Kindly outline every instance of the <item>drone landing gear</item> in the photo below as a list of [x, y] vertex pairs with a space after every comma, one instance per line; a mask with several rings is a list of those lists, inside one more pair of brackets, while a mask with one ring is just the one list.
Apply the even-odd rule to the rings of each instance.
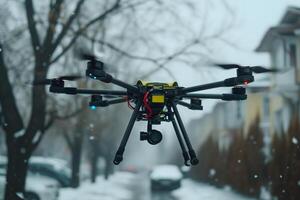
[[138, 116], [139, 110], [142, 104], [142, 102], [141, 101], [137, 101], [139, 102], [137, 103], [133, 113], [132, 114], [128, 125], [126, 129], [125, 134], [124, 134], [120, 144], [115, 156], [113, 163], [116, 165], [118, 165], [123, 159], [123, 154], [125, 150], [125, 147], [127, 143], [129, 137], [135, 122]]
[[189, 162], [190, 158], [187, 151], [182, 138], [179, 130], [178, 126], [174, 117], [174, 115], [171, 110], [171, 108], [172, 107], [168, 106], [168, 114], [169, 118], [171, 121], [173, 126], [178, 140], [181, 148], [183, 157], [184, 159], [184, 163], [186, 166], [190, 166]]
[[[191, 165], [189, 164], [196, 165], [200, 162], [199, 161], [196, 156], [196, 154], [192, 146], [186, 131], [179, 113], [175, 103], [173, 102], [172, 102], [170, 107], [169, 105], [168, 108], [169, 117], [172, 123], [182, 151], [183, 156], [185, 165], [187, 166]], [[180, 130], [181, 130], [184, 140], [188, 149], [188, 153], [187, 151], [184, 144], [183, 140], [180, 133]], [[175, 118], [176, 116], [179, 126], [179, 129], [176, 122]], [[174, 114], [171, 110], [171, 107], [172, 107]], [[175, 113], [175, 117], [174, 115]], [[190, 160], [190, 164], [189, 163]]]

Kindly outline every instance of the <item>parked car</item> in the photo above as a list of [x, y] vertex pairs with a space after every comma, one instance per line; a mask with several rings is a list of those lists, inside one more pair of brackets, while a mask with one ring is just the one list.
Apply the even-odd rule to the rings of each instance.
[[[63, 160], [55, 158], [43, 157], [33, 156], [32, 158], [31, 156], [28, 166], [28, 171], [33, 174], [46, 176], [47, 177], [57, 180], [60, 184], [61, 187], [70, 187], [71, 181], [71, 171], [67, 164], [67, 162]], [[6, 169], [7, 160], [6, 156], [0, 156], [0, 167], [5, 167]]]
[[181, 172], [177, 166], [173, 165], [159, 165], [161, 166], [154, 167], [150, 175], [151, 186], [151, 190], [154, 191], [169, 191], [174, 190], [180, 188], [181, 184], [181, 179], [182, 181], [183, 176]]
[[71, 181], [71, 171], [67, 164], [64, 160], [53, 158], [37, 157], [35, 156], [31, 158], [29, 162], [28, 169], [31, 173], [35, 174], [39, 174], [41, 175], [50, 177], [56, 180], [60, 183], [61, 187], [70, 187]]
[[[59, 195], [59, 183], [53, 179], [43, 176], [39, 175], [35, 175], [31, 173], [28, 173], [27, 177], [26, 182], [25, 194], [16, 194], [23, 198], [27, 200], [57, 200]], [[4, 198], [5, 187], [6, 177], [6, 170], [4, 167], [0, 167], [0, 200]]]

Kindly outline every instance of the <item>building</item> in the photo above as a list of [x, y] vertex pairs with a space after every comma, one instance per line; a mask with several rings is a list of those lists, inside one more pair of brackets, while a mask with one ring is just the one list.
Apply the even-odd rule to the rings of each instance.
[[194, 132], [195, 135], [201, 134], [202, 138], [193, 140], [196, 144], [200, 144], [206, 139], [209, 134], [214, 134], [214, 138], [218, 139], [219, 143], [226, 145], [232, 136], [233, 129], [242, 129], [245, 135], [255, 118], [259, 117], [260, 121], [260, 126], [263, 130], [265, 141], [270, 142], [271, 135], [277, 132], [287, 131], [293, 112], [300, 107], [299, 99], [300, 95], [299, 89], [300, 79], [300, 8], [288, 7], [286, 12], [278, 25], [270, 28], [266, 32], [256, 50], [258, 52], [262, 52], [270, 54], [271, 61], [271, 65], [274, 69], [278, 69], [280, 73], [266, 75], [265, 80], [252, 83], [247, 89], [248, 97], [247, 101], [237, 102], [223, 102], [216, 104], [212, 112], [205, 115], [200, 119], [192, 120], [189, 126], [190, 132]]
[[300, 8], [292, 7], [288, 7], [286, 12], [278, 25], [269, 29], [264, 36], [256, 50], [258, 52], [264, 52], [269, 53], [271, 60], [271, 66], [281, 72], [272, 75], [271, 84], [272, 89], [269, 95], [270, 113], [270, 133], [286, 130], [289, 125], [290, 118], [295, 110], [299, 108], [299, 103], [300, 65]]

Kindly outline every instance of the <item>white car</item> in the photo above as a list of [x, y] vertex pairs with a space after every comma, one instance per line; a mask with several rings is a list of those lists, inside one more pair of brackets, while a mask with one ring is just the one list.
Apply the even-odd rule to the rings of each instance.
[[[44, 176], [36, 175], [30, 173], [29, 172], [27, 176], [26, 183], [25, 194], [16, 194], [20, 196], [20, 198], [24, 198], [27, 200], [57, 200], [59, 195], [59, 183], [56, 181], [50, 178]], [[1, 200], [4, 198], [5, 188], [6, 177], [5, 174], [5, 170], [4, 168], [0, 168], [0, 198]]]
[[154, 191], [169, 191], [174, 190], [180, 188], [181, 184], [181, 180], [183, 179], [183, 176], [181, 172], [177, 166], [173, 165], [159, 165], [161, 166], [154, 167], [150, 175], [151, 183], [151, 190]]

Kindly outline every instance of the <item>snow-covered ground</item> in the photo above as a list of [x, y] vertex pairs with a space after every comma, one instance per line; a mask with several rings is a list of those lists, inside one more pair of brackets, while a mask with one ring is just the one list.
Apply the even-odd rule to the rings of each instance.
[[60, 192], [60, 196], [59, 200], [106, 200], [253, 200], [253, 199], [244, 197], [237, 194], [227, 189], [220, 189], [204, 184], [198, 183], [188, 179], [184, 180], [181, 188], [170, 193], [161, 193], [151, 194], [149, 184], [149, 180], [145, 174], [134, 174], [122, 172], [119, 172], [110, 177], [109, 181], [105, 181], [102, 177], [98, 177], [97, 182], [94, 184], [87, 182], [82, 183], [81, 187], [77, 189], [62, 189]]
[[100, 200], [98, 199], [105, 200], [131, 200], [133, 196], [132, 197], [133, 193], [129, 187], [131, 183], [135, 179], [135, 175], [130, 173], [116, 173], [107, 181], [102, 178], [104, 177], [98, 177], [96, 183], [92, 184], [89, 182], [84, 182], [79, 188], [75, 189], [68, 188], [66, 189], [61, 189], [60, 196], [59, 200]]
[[195, 182], [187, 179], [183, 181], [182, 186], [181, 188], [173, 192], [172, 191], [173, 196], [177, 199], [194, 200], [253, 200], [255, 199], [244, 197], [233, 192], [228, 188], [224, 189], [220, 189], [213, 186]]

